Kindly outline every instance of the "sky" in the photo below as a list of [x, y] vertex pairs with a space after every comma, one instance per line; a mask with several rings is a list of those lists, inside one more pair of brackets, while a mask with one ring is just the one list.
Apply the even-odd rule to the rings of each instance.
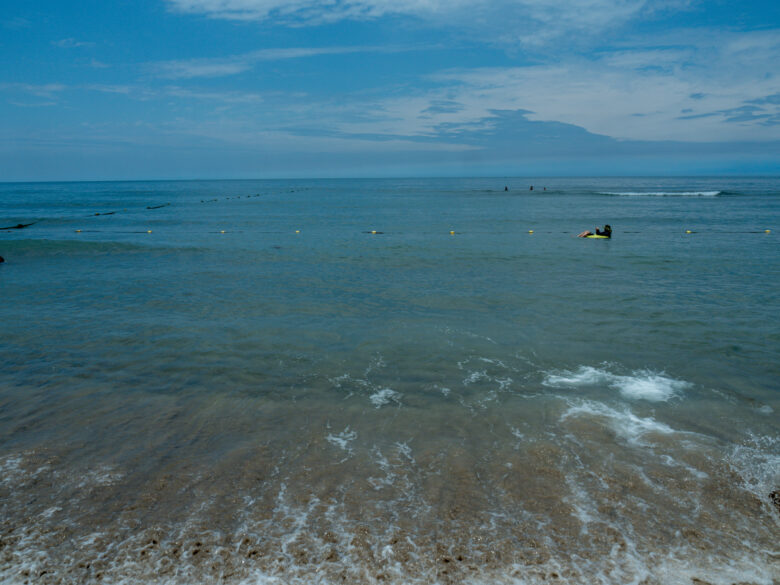
[[775, 0], [334, 0], [41, 0], [0, 3], [0, 181], [63, 180], [443, 176], [504, 176], [780, 174], [780, 3]]

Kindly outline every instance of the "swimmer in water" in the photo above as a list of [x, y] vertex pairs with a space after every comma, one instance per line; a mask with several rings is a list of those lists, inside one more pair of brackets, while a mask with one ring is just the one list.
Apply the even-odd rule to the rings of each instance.
[[[603, 231], [598, 228], [595, 228], [595, 235], [604, 236], [611, 239], [612, 228], [609, 224], [605, 224]], [[594, 234], [592, 231], [587, 230], [577, 235], [580, 237], [586, 237]]]

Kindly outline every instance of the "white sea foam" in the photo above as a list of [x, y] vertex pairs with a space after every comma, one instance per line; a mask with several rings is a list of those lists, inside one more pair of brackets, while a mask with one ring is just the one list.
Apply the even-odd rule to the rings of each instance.
[[39, 515], [40, 518], [47, 519], [51, 518], [54, 515], [58, 512], [62, 510], [62, 507], [58, 506], [54, 506], [47, 509], [41, 513]]
[[347, 453], [347, 458], [353, 454], [353, 449], [349, 444], [357, 438], [357, 433], [348, 426], [340, 433], [335, 435], [334, 434], [330, 434], [325, 437], [328, 442], [337, 447], [343, 450]]
[[768, 502], [768, 495], [780, 487], [780, 437], [758, 436], [752, 435], [744, 443], [733, 448], [726, 460], [743, 480], [745, 489], [751, 492], [768, 507], [773, 508]]
[[[270, 515], [246, 516], [235, 534], [205, 531], [196, 514], [192, 520], [172, 528], [161, 551], [172, 542], [191, 543], [197, 539], [206, 543], [197, 558], [185, 551], [175, 560], [146, 546], [152, 533], [143, 531], [113, 540], [111, 533], [91, 533], [78, 539], [78, 560], [94, 558], [105, 573], [101, 581], [129, 585], [178, 585], [222, 581], [236, 585], [334, 585], [338, 583], [387, 583], [391, 585], [426, 585], [445, 582], [438, 579], [442, 553], [426, 544], [425, 535], [400, 531], [388, 513], [387, 528], [366, 522], [370, 509], [357, 522], [344, 503], [312, 493], [304, 497], [284, 481], [270, 495]], [[644, 540], [644, 535], [635, 531], [628, 517], [603, 513], [585, 472], [578, 482], [567, 477], [568, 502], [584, 531], [598, 537], [606, 524], [616, 536], [613, 547], [595, 555], [586, 538], [560, 543], [542, 533], [544, 524], [530, 513], [518, 509], [487, 511], [484, 522], [499, 536], [510, 526], [517, 527], [519, 518], [528, 523], [538, 521], [540, 532], [532, 536], [550, 555], [531, 567], [528, 562], [482, 563], [477, 560], [487, 545], [463, 550], [469, 572], [456, 573], [450, 581], [471, 585], [542, 585], [547, 583], [609, 585], [616, 583], [662, 583], [666, 585], [687, 585], [698, 582], [727, 585], [739, 582], [772, 585], [777, 579], [776, 552], [749, 549], [750, 541], [735, 550], [700, 549], [679, 536], [673, 538], [666, 532], [662, 540]], [[52, 566], [54, 559], [52, 541], [36, 539], [37, 533], [29, 531], [19, 543], [9, 540], [14, 561], [0, 566], [0, 581], [13, 585], [36, 579], [19, 575], [23, 568], [36, 577]], [[388, 451], [389, 465], [400, 465], [411, 449], [406, 443], [398, 443]], [[246, 555], [256, 545], [270, 554], [261, 562]], [[75, 573], [50, 574], [52, 583], [64, 583]], [[225, 566], [224, 574], [207, 573], [203, 566]], [[773, 449], [777, 444], [758, 441], [760, 450]], [[338, 553], [335, 560], [326, 560], [331, 550]], [[149, 551], [144, 562], [138, 553]], [[68, 556], [64, 569], [74, 564]], [[227, 571], [239, 568], [235, 577]], [[554, 525], [547, 532], [555, 536]], [[237, 543], [228, 549], [223, 543]], [[243, 544], [247, 536], [252, 544]], [[446, 545], [446, 538], [436, 539]]]
[[490, 364], [498, 366], [504, 369], [510, 369], [500, 360], [496, 359], [492, 359], [483, 357], [478, 357], [479, 361]]
[[554, 373], [548, 373], [543, 381], [544, 385], [557, 388], [597, 386], [606, 386], [619, 390], [622, 396], [629, 399], [641, 399], [651, 401], [666, 401], [673, 397], [678, 395], [691, 386], [690, 382], [670, 378], [660, 373], [644, 370], [637, 370], [628, 375], [613, 374], [607, 370], [595, 368], [590, 366], [581, 366], [575, 371], [564, 370]]
[[[509, 390], [513, 382], [511, 377], [504, 375], [498, 375], [502, 371], [514, 371], [500, 360], [483, 357], [469, 357], [468, 359], [457, 362], [458, 369], [465, 371], [468, 374], [463, 378], [462, 383], [464, 387], [475, 385], [479, 385], [484, 386], [488, 384], [496, 384], [498, 392], [503, 392]], [[489, 364], [490, 367], [474, 369], [468, 366], [473, 360], [482, 364]], [[489, 395], [483, 399], [476, 401], [481, 404], [494, 399], [496, 394], [492, 390]]]
[[581, 530], [581, 534], [587, 534], [589, 530], [588, 525], [599, 519], [599, 514], [593, 501], [588, 492], [571, 477], [567, 477], [566, 482], [571, 494], [563, 498], [572, 508], [574, 512], [574, 516], [577, 517], [582, 525]]
[[499, 390], [502, 391], [508, 390], [510, 388], [513, 381], [512, 378], [507, 377], [505, 378], [495, 378], [495, 380], [498, 384], [499, 386]]
[[[692, 551], [684, 547], [675, 547], [666, 552], [649, 556], [638, 550], [632, 540], [627, 539], [624, 551], [615, 545], [608, 557], [595, 560], [579, 559], [573, 567], [558, 558], [552, 558], [530, 569], [527, 564], [509, 564], [501, 571], [487, 571], [465, 576], [461, 582], [465, 585], [543, 585], [552, 582], [562, 585], [578, 585], [585, 583], [600, 585], [654, 583], [659, 582], [665, 585], [688, 585], [699, 582], [710, 583], [714, 585], [731, 585], [735, 583], [753, 583], [757, 585], [772, 585], [776, 583], [772, 567], [758, 565], [748, 555], [717, 558], [692, 558]], [[291, 576], [271, 574], [259, 569], [250, 577], [240, 582], [240, 585], [335, 585], [341, 581], [310, 571], [302, 570], [300, 575]], [[395, 565], [389, 583], [408, 585], [427, 585], [443, 582], [428, 574], [411, 574], [405, 571], [402, 564], [400, 570]], [[391, 547], [385, 545], [376, 552], [387, 568], [395, 553]], [[152, 585], [160, 585], [163, 581], [154, 581]], [[373, 584], [376, 579], [366, 579]]]
[[665, 401], [680, 393], [685, 389], [691, 386], [689, 382], [673, 379], [660, 374], [644, 370], [633, 372], [633, 376], [613, 376], [610, 386], [617, 388], [625, 398], [642, 399], [650, 401]]
[[351, 380], [351, 376], [347, 373], [346, 373], [336, 377], [330, 378], [329, 377], [329, 381], [337, 388], [341, 388], [343, 384]]
[[398, 451], [399, 456], [403, 456], [405, 458], [411, 463], [415, 462], [410, 445], [407, 442], [398, 442], [394, 443]]
[[585, 400], [571, 406], [561, 417], [561, 422], [571, 417], [588, 417], [601, 420], [619, 437], [631, 444], [640, 445], [645, 445], [645, 437], [650, 434], [660, 434], [667, 435], [677, 432], [667, 425], [657, 421], [651, 417], [643, 418], [636, 415], [628, 409], [621, 410], [613, 409], [602, 403]]
[[468, 375], [463, 381], [464, 386], [469, 386], [467, 385], [473, 384], [481, 380], [486, 379], [490, 379], [485, 370], [481, 371], [471, 371]]
[[387, 365], [382, 355], [375, 355], [371, 360], [364, 373], [364, 376], [368, 377], [373, 371], [382, 369]]
[[390, 388], [383, 388], [368, 397], [377, 409], [391, 402], [396, 402], [400, 407], [400, 394]]
[[78, 487], [81, 489], [88, 487], [105, 486], [114, 484], [122, 479], [122, 474], [118, 472], [113, 468], [109, 466], [102, 466], [88, 471], [81, 475]]
[[384, 477], [371, 476], [366, 480], [377, 490], [384, 487], [393, 485], [397, 476], [393, 470], [390, 462], [384, 454], [375, 446], [373, 452], [377, 466], [384, 473]]
[[715, 197], [721, 194], [721, 191], [689, 191], [667, 192], [663, 191], [649, 192], [636, 192], [631, 191], [627, 192], [603, 192], [604, 195], [621, 196], [644, 196], [667, 197]]
[[698, 469], [679, 460], [675, 459], [669, 455], [663, 455], [659, 458], [666, 466], [681, 468], [685, 470], [692, 476], [700, 480], [704, 480], [709, 478], [709, 474]]

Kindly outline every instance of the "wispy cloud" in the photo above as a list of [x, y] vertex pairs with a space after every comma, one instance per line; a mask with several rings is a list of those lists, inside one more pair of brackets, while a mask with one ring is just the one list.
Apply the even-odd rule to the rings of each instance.
[[21, 83], [0, 83], [0, 93], [8, 94], [5, 102], [13, 106], [28, 108], [50, 107], [59, 105], [58, 99], [61, 92], [65, 91], [68, 87], [62, 84], [57, 83], [43, 84], [38, 85]]
[[214, 101], [223, 104], [256, 104], [264, 101], [263, 96], [257, 93], [236, 91], [211, 91], [195, 90], [174, 86], [168, 86], [163, 91], [166, 96], [207, 101]]
[[604, 31], [635, 19], [688, 8], [692, 0], [332, 0], [325, 2], [318, 0], [166, 0], [173, 10], [184, 13], [199, 14], [218, 19], [268, 21], [295, 26], [310, 26], [346, 20], [372, 20], [387, 16], [409, 17], [438, 26], [454, 26], [469, 30], [480, 30], [495, 43], [535, 45], [575, 32], [582, 36], [596, 36]]
[[19, 17], [15, 17], [2, 21], [3, 28], [10, 29], [19, 29], [28, 28], [31, 26], [31, 22], [25, 18]]
[[201, 77], [218, 77], [239, 74], [252, 68], [253, 62], [240, 58], [233, 58], [221, 59], [215, 58], [213, 59], [201, 59], [179, 60], [160, 62], [152, 65], [152, 70], [156, 76], [171, 79], [181, 79]]
[[53, 40], [51, 44], [57, 47], [64, 48], [68, 48], [89, 47], [94, 46], [95, 43], [82, 41], [79, 41], [73, 38], [66, 38], [60, 40], [54, 41]]
[[156, 76], [171, 79], [181, 79], [201, 77], [219, 77], [239, 74], [251, 69], [260, 62], [273, 61], [330, 55], [335, 55], [374, 51], [388, 51], [388, 48], [372, 47], [299, 47], [297, 48], [276, 48], [264, 49], [222, 58], [208, 58], [165, 61], [152, 64], [151, 68]]
[[135, 88], [133, 86], [125, 85], [90, 84], [83, 86], [85, 89], [104, 93], [115, 94], [128, 95], [134, 92]]
[[247, 104], [256, 104], [264, 101], [264, 96], [258, 93], [243, 91], [194, 89], [171, 85], [160, 88], [152, 88], [140, 85], [88, 84], [74, 87], [76, 89], [123, 96], [140, 101], [146, 101], [157, 99], [179, 98], [183, 100], [190, 100], [214, 102], [220, 105]]
[[[417, 139], [456, 140], [461, 133], [473, 132], [475, 126], [487, 132], [498, 111], [521, 112], [528, 122], [561, 123], [620, 140], [697, 142], [748, 141], [778, 142], [780, 131], [777, 121], [780, 114], [779, 79], [770, 74], [780, 55], [761, 31], [759, 42], [751, 41], [752, 33], [691, 34], [677, 30], [677, 37], [695, 39], [687, 46], [671, 49], [665, 44], [656, 48], [642, 42], [637, 49], [622, 49], [618, 54], [602, 53], [591, 56], [566, 56], [553, 63], [510, 67], [488, 67], [444, 70], [428, 76], [403, 92], [376, 88], [337, 102], [312, 104], [318, 127], [344, 135], [403, 137]], [[733, 52], [733, 45], [745, 48]]]
[[11, 91], [24, 93], [44, 98], [52, 98], [58, 93], [66, 90], [68, 87], [60, 83], [38, 84], [40, 85], [21, 83], [0, 83], [0, 91]]
[[[690, 40], [688, 45], [673, 49], [643, 45], [635, 50], [626, 49], [614, 54], [600, 54], [590, 57], [565, 57], [555, 63], [523, 67], [485, 68], [444, 71], [433, 76], [439, 95], [429, 96], [432, 105], [445, 94], [463, 106], [459, 113], [435, 116], [428, 124], [445, 117], [449, 122], [489, 117], [488, 110], [529, 110], [528, 119], [536, 121], [557, 121], [579, 126], [593, 133], [631, 140], [676, 140], [700, 142], [726, 140], [779, 140], [780, 136], [775, 121], [780, 109], [776, 103], [780, 81], [772, 72], [780, 55], [780, 47], [765, 32], [708, 34], [680, 30], [673, 36]], [[404, 107], [410, 107], [413, 100], [407, 100]]]
[[49, 107], [58, 105], [58, 102], [53, 101], [43, 102], [21, 102], [14, 100], [8, 100], [7, 104], [8, 103], [14, 106], [19, 107], [28, 108]]

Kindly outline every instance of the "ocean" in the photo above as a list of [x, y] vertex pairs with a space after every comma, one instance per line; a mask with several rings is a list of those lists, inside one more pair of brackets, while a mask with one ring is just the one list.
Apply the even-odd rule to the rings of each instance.
[[[2, 583], [321, 585], [345, 584], [778, 584], [780, 578], [780, 178], [523, 178], [36, 183], [0, 183], [0, 229], [0, 243], [0, 557]], [[610, 240], [576, 238], [577, 233], [607, 224], [614, 230]]]

